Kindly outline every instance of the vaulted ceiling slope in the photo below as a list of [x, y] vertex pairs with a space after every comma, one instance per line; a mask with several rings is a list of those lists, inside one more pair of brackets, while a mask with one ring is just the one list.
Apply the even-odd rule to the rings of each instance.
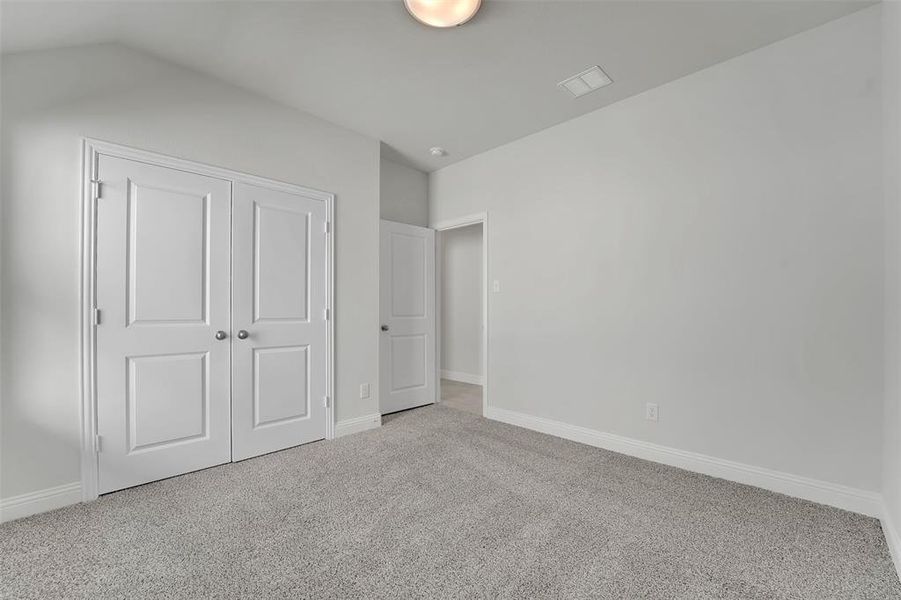
[[[330, 1], [316, 2], [9, 2], [0, 3], [0, 37], [4, 53], [104, 42], [118, 42], [211, 75], [385, 142], [396, 159], [426, 171], [434, 170], [868, 6], [872, 2], [819, 0], [633, 1], [598, 1], [594, 2], [487, 0], [474, 20], [462, 27], [446, 30], [430, 29], [410, 19], [400, 1]], [[557, 88], [556, 83], [593, 65], [599, 65], [614, 79], [614, 84], [576, 100]], [[427, 152], [431, 146], [443, 146], [450, 154], [436, 159]]]

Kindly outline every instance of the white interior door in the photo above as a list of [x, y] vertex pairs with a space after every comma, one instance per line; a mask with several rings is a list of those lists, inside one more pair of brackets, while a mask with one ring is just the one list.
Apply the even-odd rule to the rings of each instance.
[[218, 339], [229, 331], [229, 289], [230, 183], [223, 180], [101, 154], [97, 167], [102, 191], [97, 203], [96, 276], [96, 304], [101, 313], [96, 332], [97, 431], [100, 436], [99, 493], [103, 493], [230, 461], [230, 411], [229, 400], [230, 352], [228, 338]]
[[233, 460], [239, 460], [324, 438], [326, 434], [327, 346], [326, 287], [326, 204], [320, 200], [243, 183], [235, 183], [233, 234]]
[[435, 258], [434, 231], [430, 229], [382, 220], [380, 230], [380, 302], [381, 324], [380, 355], [380, 410], [384, 414], [428, 404], [435, 402]]

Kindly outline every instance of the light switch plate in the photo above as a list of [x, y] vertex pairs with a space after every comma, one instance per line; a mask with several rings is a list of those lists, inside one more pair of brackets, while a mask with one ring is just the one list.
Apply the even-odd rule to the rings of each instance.
[[369, 383], [365, 383], [360, 385], [360, 399], [369, 399], [371, 391]]
[[500, 292], [500, 284], [499, 280], [494, 280], [492, 290], [493, 288], [493, 292], [497, 293]]

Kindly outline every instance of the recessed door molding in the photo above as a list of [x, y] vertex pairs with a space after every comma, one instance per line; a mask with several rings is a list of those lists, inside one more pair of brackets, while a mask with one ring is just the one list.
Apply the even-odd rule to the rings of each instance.
[[81, 254], [81, 334], [79, 342], [79, 351], [81, 371], [80, 394], [81, 440], [81, 482], [82, 502], [97, 499], [99, 492], [99, 454], [102, 442], [98, 437], [97, 372], [97, 347], [96, 326], [102, 323], [103, 315], [96, 310], [97, 268], [97, 196], [102, 197], [102, 182], [97, 181], [98, 167], [101, 156], [130, 160], [198, 175], [218, 178], [229, 182], [233, 199], [236, 185], [247, 184], [270, 190], [284, 192], [324, 203], [327, 227], [326, 246], [325, 298], [328, 317], [326, 328], [326, 439], [335, 438], [334, 377], [334, 276], [333, 268], [334, 246], [334, 194], [169, 156], [94, 139], [83, 138], [81, 197], [81, 237], [79, 243]]

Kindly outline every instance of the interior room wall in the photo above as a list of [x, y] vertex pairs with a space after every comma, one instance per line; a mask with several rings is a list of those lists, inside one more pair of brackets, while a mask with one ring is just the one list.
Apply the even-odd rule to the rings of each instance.
[[[878, 5], [699, 72], [430, 174], [430, 219], [433, 223], [483, 211], [489, 212], [489, 279], [499, 281], [500, 291], [489, 295], [490, 406], [721, 459], [869, 491], [880, 490], [882, 439], [883, 216], [880, 119], [880, 9]], [[645, 420], [646, 402], [659, 404], [659, 422]]]
[[885, 385], [884, 443], [883, 464], [883, 494], [886, 516], [883, 524], [895, 557], [896, 565], [901, 565], [901, 540], [898, 528], [901, 524], [901, 350], [901, 260], [901, 157], [901, 63], [901, 2], [887, 2], [882, 4], [883, 20], [882, 36], [883, 48], [883, 174], [885, 209]]
[[381, 219], [425, 227], [428, 223], [428, 175], [416, 169], [391, 160], [382, 156], [380, 162], [380, 191]]
[[223, 83], [116, 45], [99, 45], [3, 56], [2, 66], [2, 264], [2, 443], [0, 493], [4, 498], [79, 481], [80, 436], [79, 404], [80, 198], [83, 135], [336, 193], [336, 403], [338, 420], [378, 413], [378, 394], [361, 401], [358, 386], [367, 381], [378, 391], [378, 300], [379, 142]]
[[482, 367], [481, 351], [482, 319], [482, 224], [477, 224], [440, 232], [441, 316], [441, 365], [442, 377], [481, 385]]

